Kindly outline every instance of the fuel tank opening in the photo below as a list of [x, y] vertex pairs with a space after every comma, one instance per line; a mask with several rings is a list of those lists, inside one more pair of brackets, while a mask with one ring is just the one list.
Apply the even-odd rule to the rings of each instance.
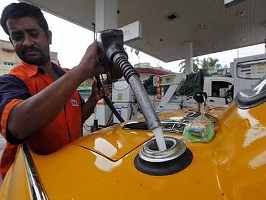
[[145, 143], [144, 146], [134, 161], [135, 167], [140, 171], [147, 174], [151, 175], [160, 176], [173, 174], [186, 168], [192, 161], [193, 157], [192, 153], [186, 146], [184, 142], [175, 138], [169, 137], [165, 137], [166, 145], [167, 149], [163, 151], [159, 151], [155, 138]]

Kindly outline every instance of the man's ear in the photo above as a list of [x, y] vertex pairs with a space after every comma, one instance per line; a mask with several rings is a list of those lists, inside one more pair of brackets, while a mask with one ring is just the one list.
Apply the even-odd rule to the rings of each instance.
[[47, 33], [49, 44], [52, 44], [52, 32], [49, 30]]

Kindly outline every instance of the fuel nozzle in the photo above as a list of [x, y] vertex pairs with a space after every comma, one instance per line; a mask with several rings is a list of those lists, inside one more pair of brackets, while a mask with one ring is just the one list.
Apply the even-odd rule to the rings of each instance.
[[114, 30], [110, 29], [112, 30], [105, 30], [99, 33], [97, 40], [98, 47], [102, 50], [102, 55], [99, 59], [100, 64], [104, 66], [106, 72], [110, 73], [112, 78], [113, 79], [117, 79], [122, 78], [123, 74], [119, 66], [116, 65], [113, 61], [113, 57], [118, 54], [122, 54], [123, 56], [127, 58], [127, 55], [123, 47], [123, 32], [120, 30]]
[[128, 56], [123, 47], [124, 42], [123, 41], [123, 34], [122, 30], [112, 29], [108, 29], [110, 30], [105, 30], [101, 32], [100, 33], [97, 41], [99, 48], [103, 51], [103, 55], [101, 59], [106, 71], [110, 72], [116, 76], [116, 77], [121, 78], [123, 74], [125, 78], [128, 82], [128, 79], [134, 74], [138, 74], [128, 61]]
[[123, 32], [120, 30], [105, 30], [100, 33], [98, 39], [98, 44], [104, 55], [103, 57], [103, 61], [112, 65], [103, 65], [108, 67], [106, 70], [118, 72], [122, 73], [125, 79], [129, 84], [133, 92], [142, 111], [146, 121], [148, 128], [154, 132], [156, 140], [158, 147], [158, 149], [162, 151], [166, 149], [166, 145], [165, 142], [160, 125], [160, 121], [154, 110], [146, 91], [143, 86], [136, 71], [133, 67], [128, 61], [128, 57], [123, 47]]
[[112, 61], [113, 57], [118, 53], [127, 55], [123, 47], [123, 32], [120, 30], [105, 30], [101, 32], [100, 32], [97, 42], [100, 48], [101, 48], [108, 60]]

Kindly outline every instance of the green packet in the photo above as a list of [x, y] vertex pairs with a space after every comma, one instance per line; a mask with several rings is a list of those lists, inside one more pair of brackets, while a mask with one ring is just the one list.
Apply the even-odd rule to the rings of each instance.
[[184, 128], [183, 135], [184, 138], [192, 142], [209, 142], [213, 139], [215, 134], [214, 127], [214, 123], [205, 116], [199, 116], [199, 117], [195, 119], [189, 124]]

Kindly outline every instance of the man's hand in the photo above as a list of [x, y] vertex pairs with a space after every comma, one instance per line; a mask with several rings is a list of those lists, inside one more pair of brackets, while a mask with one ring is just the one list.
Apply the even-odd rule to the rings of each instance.
[[84, 123], [85, 121], [94, 111], [95, 105], [96, 107], [97, 102], [105, 96], [109, 96], [111, 93], [111, 89], [112, 85], [111, 84], [107, 85], [103, 85], [103, 87], [99, 88], [97, 85], [97, 83], [94, 79], [92, 86], [92, 91], [90, 96], [86, 102], [82, 107], [82, 118]]
[[113, 86], [108, 85], [103, 85], [103, 87], [99, 88], [97, 85], [97, 83], [94, 79], [92, 86], [92, 90], [90, 98], [91, 100], [96, 101], [96, 103], [105, 96], [109, 96], [111, 93], [111, 88], [109, 88]]
[[98, 47], [96, 42], [95, 42], [91, 44], [87, 49], [78, 66], [78, 68], [82, 71], [83, 79], [92, 78], [92, 77], [97, 75], [100, 73], [104, 72], [104, 70], [103, 66], [99, 65], [98, 64], [98, 57], [99, 57], [101, 53]]

